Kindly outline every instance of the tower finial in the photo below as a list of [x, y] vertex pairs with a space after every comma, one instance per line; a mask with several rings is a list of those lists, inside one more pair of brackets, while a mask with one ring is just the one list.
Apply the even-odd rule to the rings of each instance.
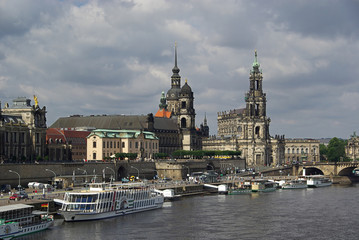
[[259, 68], [260, 66], [259, 62], [258, 64], [257, 55], [257, 50], [255, 50], [255, 59], [252, 66], [254, 67], [252, 68]]

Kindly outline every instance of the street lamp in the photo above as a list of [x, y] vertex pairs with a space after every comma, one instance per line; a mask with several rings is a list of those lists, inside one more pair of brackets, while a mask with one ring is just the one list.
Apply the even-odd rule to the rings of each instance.
[[77, 170], [82, 171], [85, 173], [85, 183], [87, 183], [87, 171], [84, 169], [77, 168]]
[[129, 167], [136, 169], [138, 173], [137, 178], [138, 180], [139, 178], [139, 169], [135, 167], [132, 166], [132, 165]]
[[9, 172], [17, 174], [19, 178], [18, 187], [21, 187], [20, 182], [20, 178], [21, 178], [19, 173], [18, 173], [15, 171], [9, 170]]
[[55, 189], [57, 185], [56, 182], [56, 174], [53, 170], [47, 169], [45, 169], [45, 171], [49, 171], [53, 173], [55, 176], [54, 181]]
[[114, 173], [114, 177], [111, 177], [112, 181], [113, 180], [116, 178], [116, 174], [114, 170], [111, 168], [107, 167], [105, 168], [110, 170]]

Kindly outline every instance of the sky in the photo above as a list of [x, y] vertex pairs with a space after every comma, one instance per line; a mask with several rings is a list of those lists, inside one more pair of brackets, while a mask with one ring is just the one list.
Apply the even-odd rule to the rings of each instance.
[[359, 0], [260, 0], [256, 1], [238, 0], [185, 0], [177, 1], [155, 0], [61, 0], [0, 0], [0, 99], [2, 107], [17, 97], [27, 97], [33, 100], [33, 95], [37, 95], [40, 107], [46, 106], [48, 127], [59, 118], [72, 115], [133, 114], [157, 113], [162, 91], [167, 92], [171, 86], [171, 77], [174, 64], [174, 46], [177, 42], [178, 60], [182, 86], [187, 78], [195, 97], [196, 125], [200, 126], [206, 113], [211, 135], [217, 135], [217, 112], [245, 107], [244, 95], [249, 89], [249, 76], [256, 49], [263, 74], [263, 89], [267, 97], [267, 116], [271, 118], [270, 131], [271, 136], [279, 134], [289, 138], [349, 138], [359, 128]]

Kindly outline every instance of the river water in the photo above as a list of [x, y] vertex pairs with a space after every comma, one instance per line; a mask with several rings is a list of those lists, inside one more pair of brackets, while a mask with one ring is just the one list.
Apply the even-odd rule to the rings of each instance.
[[96, 221], [67, 223], [60, 219], [56, 219], [53, 227], [48, 230], [21, 238], [26, 240], [53, 239], [95, 239], [99, 240], [112, 239], [359, 239], [359, 184], [345, 186], [333, 185], [333, 186], [315, 189], [279, 190], [268, 193], [258, 193], [246, 195], [217, 195], [217, 194], [187, 197], [177, 201], [165, 203], [162, 209], [133, 214], [120, 217]]

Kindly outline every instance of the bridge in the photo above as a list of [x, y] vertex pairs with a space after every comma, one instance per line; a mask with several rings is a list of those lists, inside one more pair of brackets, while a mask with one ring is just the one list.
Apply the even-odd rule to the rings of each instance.
[[298, 165], [293, 165], [292, 167], [292, 171], [293, 175], [298, 176], [303, 175], [303, 169], [305, 169], [305, 174], [308, 175], [312, 175], [319, 174], [329, 176], [354, 176], [352, 172], [354, 169], [359, 167], [359, 162], [331, 162], [325, 163], [319, 162], [321, 163], [312, 162], [314, 163], [309, 163]]

